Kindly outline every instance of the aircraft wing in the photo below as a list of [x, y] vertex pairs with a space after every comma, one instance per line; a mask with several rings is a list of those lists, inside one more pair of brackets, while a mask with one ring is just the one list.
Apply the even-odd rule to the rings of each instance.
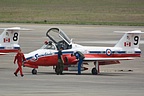
[[86, 58], [88, 57], [84, 58], [84, 61], [105, 61], [118, 60], [133, 60], [134, 58], [129, 57], [125, 57], [119, 58], [121, 57], [117, 58]]
[[120, 58], [85, 58], [84, 61], [89, 62], [94, 61], [98, 61], [100, 65], [106, 65], [115, 64], [119, 64], [120, 62], [120, 60], [133, 60], [135, 58], [127, 57], [122, 57]]

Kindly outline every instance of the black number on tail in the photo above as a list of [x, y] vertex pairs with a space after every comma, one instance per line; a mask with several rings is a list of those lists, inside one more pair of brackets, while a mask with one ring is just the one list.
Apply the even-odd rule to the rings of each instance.
[[18, 33], [14, 33], [13, 40], [13, 41], [17, 41], [18, 39]]
[[134, 41], [134, 45], [137, 45], [139, 42], [139, 36], [135, 36], [134, 39], [135, 43]]

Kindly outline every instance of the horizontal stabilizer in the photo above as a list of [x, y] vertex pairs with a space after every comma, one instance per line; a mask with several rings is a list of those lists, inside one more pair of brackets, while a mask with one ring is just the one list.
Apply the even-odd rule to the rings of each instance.
[[144, 33], [144, 32], [143, 32], [140, 30], [137, 30], [133, 31], [115, 31], [113, 32], [120, 33]]
[[28, 31], [33, 29], [29, 29], [17, 27], [13, 27], [11, 28], [0, 28], [1, 30], [14, 31]]
[[0, 53], [0, 55], [5, 55], [9, 53], [7, 53]]

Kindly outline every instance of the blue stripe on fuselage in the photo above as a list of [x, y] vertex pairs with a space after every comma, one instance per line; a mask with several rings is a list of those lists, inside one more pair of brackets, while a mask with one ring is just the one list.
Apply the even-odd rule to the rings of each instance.
[[136, 51], [134, 52], [140, 54], [142, 52], [140, 51]]
[[[64, 53], [64, 51], [61, 53], [66, 54], [71, 54], [75, 52], [73, 51], [65, 51]], [[56, 54], [58, 54], [58, 52], [53, 53]]]
[[[102, 54], [107, 52], [105, 51], [89, 51], [89, 53], [94, 54]], [[126, 54], [126, 51], [112, 51], [113, 54]], [[142, 52], [140, 51], [135, 51], [134, 53], [140, 54]]]
[[[102, 54], [107, 52], [105, 51], [89, 51], [89, 53], [95, 53], [100, 54], [101, 53]], [[125, 51], [112, 51], [112, 53], [117, 53], [122, 54], [127, 52]]]
[[6, 47], [0, 47], [0, 49], [4, 49]]
[[[12, 48], [8, 48], [11, 49], [20, 49], [20, 47], [14, 47]], [[9, 49], [5, 47], [4, 47], [0, 47], [0, 49], [6, 49], [4, 48]]]

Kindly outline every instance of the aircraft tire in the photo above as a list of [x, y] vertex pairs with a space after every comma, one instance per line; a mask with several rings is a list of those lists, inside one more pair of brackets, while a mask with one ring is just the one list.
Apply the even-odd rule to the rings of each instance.
[[35, 69], [33, 69], [32, 72], [33, 75], [36, 75], [37, 74], [37, 70]]
[[91, 72], [92, 72], [93, 75], [97, 75], [98, 73], [96, 68], [92, 68]]

